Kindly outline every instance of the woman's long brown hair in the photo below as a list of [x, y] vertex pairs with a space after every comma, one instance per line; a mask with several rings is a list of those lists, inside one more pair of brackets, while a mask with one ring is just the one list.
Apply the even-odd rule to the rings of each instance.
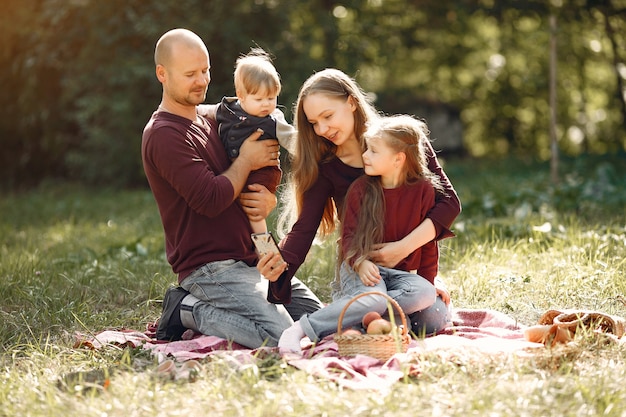
[[[363, 91], [355, 81], [340, 70], [334, 69], [326, 69], [310, 76], [301, 87], [295, 107], [295, 116], [294, 123], [298, 131], [296, 143], [291, 161], [291, 171], [287, 178], [286, 184], [287, 188], [282, 195], [282, 200], [284, 205], [278, 220], [278, 229], [284, 232], [295, 222], [302, 210], [305, 192], [310, 189], [317, 179], [319, 174], [319, 164], [335, 156], [336, 146], [324, 138], [317, 135], [309, 122], [303, 108], [303, 102], [309, 95], [320, 94], [336, 99], [345, 100], [352, 98], [356, 108], [354, 115], [354, 128], [356, 137], [361, 141], [362, 148], [366, 149], [362, 138], [367, 122], [377, 117], [376, 110], [367, 99]], [[338, 219], [337, 211], [333, 200], [329, 196], [326, 201], [323, 215], [318, 231], [323, 237], [331, 234], [335, 229]]]

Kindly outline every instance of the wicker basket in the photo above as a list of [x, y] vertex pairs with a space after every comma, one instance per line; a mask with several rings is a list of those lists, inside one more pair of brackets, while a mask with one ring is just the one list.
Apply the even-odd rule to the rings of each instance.
[[[341, 356], [353, 356], [360, 354], [370, 356], [383, 361], [387, 360], [396, 353], [406, 352], [410, 341], [405, 315], [398, 303], [386, 294], [375, 291], [360, 294], [356, 296], [345, 305], [339, 317], [337, 330], [334, 339], [338, 346], [338, 351]], [[347, 308], [356, 300], [362, 297], [371, 295], [379, 295], [385, 297], [398, 312], [402, 321], [401, 333], [393, 331], [389, 334], [374, 335], [372, 334], [342, 334], [342, 322]], [[390, 316], [394, 311], [389, 311]]]

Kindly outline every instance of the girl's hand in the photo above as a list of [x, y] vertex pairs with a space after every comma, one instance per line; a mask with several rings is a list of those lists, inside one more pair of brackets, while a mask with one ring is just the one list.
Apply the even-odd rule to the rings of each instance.
[[437, 295], [441, 297], [445, 304], [448, 305], [450, 304], [450, 295], [446, 288], [440, 285], [437, 284], [439, 284], [439, 280], [435, 280], [435, 284], [436, 290]]
[[375, 245], [374, 250], [370, 251], [369, 256], [372, 261], [373, 262], [384, 267], [393, 268], [400, 263], [403, 259], [407, 257], [410, 251], [407, 254], [405, 246], [400, 241], [390, 242]]
[[377, 265], [372, 262], [368, 260], [364, 260], [357, 268], [357, 272], [362, 282], [365, 286], [374, 286], [378, 284], [381, 279], [379, 270]]
[[256, 266], [262, 276], [263, 277], [271, 282], [275, 282], [280, 276], [287, 268], [287, 263], [281, 260], [281, 255], [276, 253], [275, 254], [269, 253], [259, 258]]
[[247, 187], [252, 192], [242, 192], [239, 197], [239, 201], [244, 211], [251, 221], [261, 221], [265, 219], [276, 206], [277, 202], [276, 196], [270, 192], [265, 186], [258, 184], [252, 184]]

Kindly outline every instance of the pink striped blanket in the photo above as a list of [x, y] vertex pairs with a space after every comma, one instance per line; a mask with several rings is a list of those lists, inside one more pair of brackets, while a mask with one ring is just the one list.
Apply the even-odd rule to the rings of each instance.
[[[451, 325], [436, 335], [417, 340], [412, 340], [406, 353], [398, 353], [385, 362], [367, 356], [341, 357], [331, 335], [316, 345], [309, 344], [301, 354], [283, 354], [283, 359], [292, 366], [321, 378], [330, 379], [343, 386], [354, 389], [385, 389], [407, 375], [418, 375], [420, 371], [420, 358], [427, 354], [466, 354], [470, 352], [489, 355], [527, 354], [534, 349], [544, 349], [544, 344], [528, 342], [524, 337], [523, 331], [526, 327], [503, 313], [491, 310], [456, 309]], [[247, 366], [259, 358], [261, 353], [279, 354], [277, 348], [248, 349], [242, 346], [214, 336], [196, 335], [190, 339], [172, 342], [157, 341], [155, 337], [155, 323], [150, 323], [144, 332], [132, 330], [106, 330], [94, 335], [78, 334], [75, 347], [101, 349], [109, 345], [121, 347], [141, 347], [150, 351], [161, 362], [167, 359], [174, 359], [181, 362], [192, 359], [198, 360], [216, 355], [225, 358], [236, 365]]]

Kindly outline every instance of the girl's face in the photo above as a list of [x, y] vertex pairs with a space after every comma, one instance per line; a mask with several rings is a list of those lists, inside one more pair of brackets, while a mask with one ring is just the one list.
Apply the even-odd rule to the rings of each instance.
[[385, 138], [378, 136], [367, 139], [367, 149], [363, 154], [364, 170], [366, 175], [373, 176], [390, 177], [398, 171], [399, 165], [401, 162], [401, 158], [399, 158], [399, 153], [391, 149], [387, 144]]
[[314, 93], [305, 97], [302, 103], [303, 109], [308, 121], [312, 126], [315, 133], [336, 145], [340, 146], [349, 140], [356, 139], [354, 131], [354, 125], [355, 123], [354, 114], [356, 107], [351, 96], [347, 98], [330, 96], [322, 93]]

